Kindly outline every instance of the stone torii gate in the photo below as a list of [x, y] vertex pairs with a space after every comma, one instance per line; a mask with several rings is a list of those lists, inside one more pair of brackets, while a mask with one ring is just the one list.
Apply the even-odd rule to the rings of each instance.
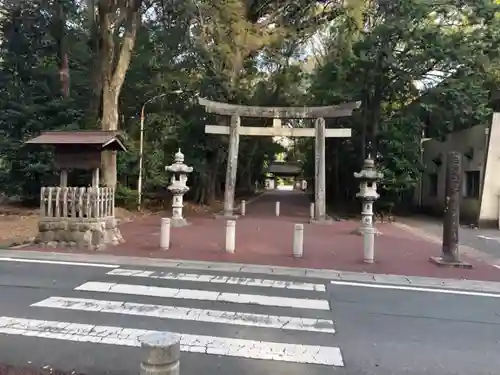
[[[325, 195], [326, 185], [325, 138], [344, 138], [351, 137], [351, 128], [326, 129], [324, 118], [348, 117], [352, 115], [353, 110], [359, 108], [361, 102], [352, 102], [329, 106], [315, 107], [266, 107], [237, 105], [212, 101], [204, 98], [198, 98], [200, 105], [204, 107], [206, 112], [231, 117], [230, 126], [205, 125], [205, 133], [210, 134], [229, 135], [229, 145], [225, 185], [224, 208], [224, 216], [234, 218], [234, 200], [237, 172], [239, 141], [239, 136], [315, 137], [315, 221], [321, 222], [326, 220], [326, 200]], [[281, 119], [315, 119], [315, 128], [281, 128]], [[266, 118], [273, 118], [273, 127], [241, 127], [241, 117]]]

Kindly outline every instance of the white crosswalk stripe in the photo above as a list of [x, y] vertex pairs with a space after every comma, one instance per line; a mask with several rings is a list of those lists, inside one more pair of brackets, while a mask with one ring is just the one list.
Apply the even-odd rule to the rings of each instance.
[[182, 289], [128, 284], [124, 284], [101, 282], [87, 282], [76, 288], [75, 290], [108, 293], [114, 293], [134, 295], [150, 296], [166, 298], [200, 300], [248, 304], [254, 304], [266, 306], [274, 306], [323, 310], [329, 310], [329, 305], [327, 301], [316, 299], [307, 299], [261, 295], [229, 293], [191, 289]]
[[[338, 348], [307, 345], [297, 345], [228, 338], [215, 337], [200, 335], [181, 334], [181, 351], [222, 355], [246, 358], [276, 360], [299, 363], [306, 363], [338, 366], [342, 366], [343, 362]], [[36, 320], [0, 317], [0, 333], [83, 342], [88, 342], [117, 345], [132, 346], [139, 346], [139, 337], [156, 331], [122, 328], [118, 327]]]
[[219, 284], [240, 285], [262, 287], [267, 287], [300, 290], [318, 291], [325, 292], [325, 284], [317, 284], [287, 281], [237, 277], [233, 277], [216, 275], [210, 275], [182, 273], [177, 273], [145, 270], [125, 269], [117, 268], [107, 273], [107, 275], [141, 277], [146, 278], [183, 281], [192, 281]]
[[324, 319], [315, 319], [268, 315], [226, 311], [169, 306], [100, 300], [80, 298], [51, 297], [31, 305], [33, 307], [43, 307], [85, 311], [101, 312], [142, 316], [148, 316], [167, 319], [173, 319], [220, 323], [269, 328], [274, 328], [284, 330], [292, 330], [331, 333], [335, 333], [332, 321]]
[[[178, 321], [167, 326], [175, 328], [181, 336], [181, 349], [187, 352], [213, 354], [224, 356], [331, 366], [344, 366], [341, 350], [335, 346], [307, 345], [301, 342], [301, 335], [325, 335], [322, 340], [328, 343], [334, 340], [335, 329], [333, 321], [329, 317], [330, 307], [325, 294], [325, 285], [321, 284], [273, 279], [236, 277], [219, 274], [180, 273], [118, 268], [108, 272], [105, 277], [110, 281], [88, 281], [76, 287], [69, 296], [62, 295], [52, 296], [32, 304], [29, 316], [36, 313], [45, 314], [58, 310], [65, 319], [60, 320], [31, 319], [6, 316], [0, 318], [0, 334], [25, 336], [51, 339], [125, 346], [139, 346], [139, 337], [162, 326], [152, 321], [147, 323], [147, 330], [103, 324], [95, 324], [99, 318], [108, 322], [107, 316], [128, 316], [127, 326], [131, 319], [140, 318], [142, 329], [146, 318]], [[219, 336], [221, 331], [218, 327], [244, 327], [260, 329], [249, 332], [255, 340], [235, 338], [230, 331], [222, 330], [228, 337]], [[267, 338], [275, 330], [278, 342], [260, 341], [260, 333], [266, 333]], [[206, 327], [209, 333], [217, 332], [216, 335], [198, 334], [200, 327]], [[232, 292], [216, 291], [218, 285], [223, 285]], [[143, 303], [130, 295], [138, 299], [147, 298], [155, 303]], [[187, 326], [187, 332], [179, 332], [190, 322], [194, 324]], [[130, 278], [131, 283], [122, 283], [123, 278]], [[310, 336], [306, 344], [316, 343]], [[279, 314], [286, 310], [286, 314], [274, 315], [277, 310]], [[295, 334], [291, 337], [287, 332]]]

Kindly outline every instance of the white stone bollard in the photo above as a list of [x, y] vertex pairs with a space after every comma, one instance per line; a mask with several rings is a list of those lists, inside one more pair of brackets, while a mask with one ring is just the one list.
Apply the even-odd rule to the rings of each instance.
[[163, 250], [168, 250], [170, 246], [170, 235], [171, 223], [170, 218], [162, 218], [161, 221], [160, 242], [160, 248]]
[[245, 216], [246, 212], [246, 201], [244, 200], [241, 201], [240, 212], [241, 216]]
[[227, 220], [226, 223], [226, 230], [225, 247], [225, 251], [228, 253], [234, 253], [235, 251], [236, 229], [236, 221], [234, 220]]
[[314, 219], [315, 213], [315, 206], [314, 202], [311, 202], [310, 205], [310, 210], [309, 215], [310, 213], [310, 219]]
[[275, 207], [275, 214], [276, 216], [280, 216], [280, 203], [281, 202], [277, 201]]
[[362, 231], [363, 239], [364, 261], [366, 263], [370, 263], [370, 264], [374, 262], [374, 246], [375, 228], [373, 227], [367, 227]]
[[303, 255], [304, 230], [304, 228], [303, 224], [296, 224], [294, 225], [293, 246], [293, 256], [297, 258], [301, 258]]
[[140, 365], [140, 375], [180, 375], [180, 335], [168, 332], [156, 332], [145, 335], [139, 338], [141, 346], [146, 353], [145, 356], [145, 360]]

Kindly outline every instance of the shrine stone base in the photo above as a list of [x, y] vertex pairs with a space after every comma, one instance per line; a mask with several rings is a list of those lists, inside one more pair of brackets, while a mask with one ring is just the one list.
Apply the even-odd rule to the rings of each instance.
[[221, 213], [219, 214], [215, 214], [214, 217], [216, 219], [232, 220], [236, 220], [238, 219], [240, 215], [225, 213]]
[[335, 221], [330, 218], [327, 218], [318, 220], [314, 219], [310, 219], [309, 222], [311, 224], [326, 225], [330, 225], [334, 223], [334, 222]]
[[189, 225], [190, 225], [185, 218], [172, 218], [171, 217], [170, 222], [171, 227], [183, 227]]
[[471, 269], [473, 268], [472, 264], [466, 262], [460, 261], [451, 261], [447, 260], [442, 257], [438, 256], [434, 257], [430, 257], [429, 260], [432, 263], [440, 267], [459, 268], [467, 269]]
[[115, 217], [96, 218], [60, 218], [48, 217], [46, 218], [41, 218], [38, 225], [39, 232], [34, 241], [35, 243], [49, 247], [69, 247], [82, 248], [94, 250], [102, 250], [108, 245], [116, 245], [124, 241], [119, 229], [117, 221]]
[[341, 221], [341, 219], [337, 218], [333, 218], [329, 216], [324, 217], [326, 218], [318, 219], [309, 219], [309, 223], [311, 224], [326, 225], [330, 225], [338, 221]]
[[[360, 226], [350, 232], [352, 234], [359, 235], [357, 236], [361, 236], [363, 235], [364, 227]], [[382, 234], [382, 232], [375, 227], [374, 228], [374, 235], [377, 236]]]

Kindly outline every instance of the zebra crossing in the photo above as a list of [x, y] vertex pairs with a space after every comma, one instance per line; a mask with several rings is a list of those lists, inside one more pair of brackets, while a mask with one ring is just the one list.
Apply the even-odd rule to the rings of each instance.
[[[344, 366], [341, 350], [330, 343], [335, 343], [335, 327], [331, 317], [324, 284], [264, 278], [244, 277], [220, 274], [177, 273], [164, 271], [124, 268], [113, 268], [100, 279], [86, 281], [74, 288], [32, 303], [29, 316], [36, 316], [37, 312], [46, 317], [50, 311], [63, 312], [69, 318], [63, 321], [0, 316], [0, 334], [24, 336], [79, 342], [95, 343], [122, 346], [139, 346], [139, 339], [142, 335], [158, 331], [157, 329], [91, 324], [86, 321], [73, 321], [92, 313], [92, 323], [100, 319], [109, 322], [104, 316], [119, 316], [144, 322], [148, 319], [158, 319], [172, 322], [169, 327], [189, 327], [175, 331], [181, 335], [181, 351], [242, 358], [331, 366]], [[251, 329], [251, 339], [232, 335], [223, 336], [194, 332], [200, 325], [204, 327], [223, 326]], [[274, 341], [253, 339], [262, 332], [266, 338], [275, 333], [281, 339]], [[310, 338], [306, 344], [302, 342], [303, 335], [322, 335], [321, 340], [315, 341]], [[311, 345], [310, 343], [320, 341], [329, 345]]]

